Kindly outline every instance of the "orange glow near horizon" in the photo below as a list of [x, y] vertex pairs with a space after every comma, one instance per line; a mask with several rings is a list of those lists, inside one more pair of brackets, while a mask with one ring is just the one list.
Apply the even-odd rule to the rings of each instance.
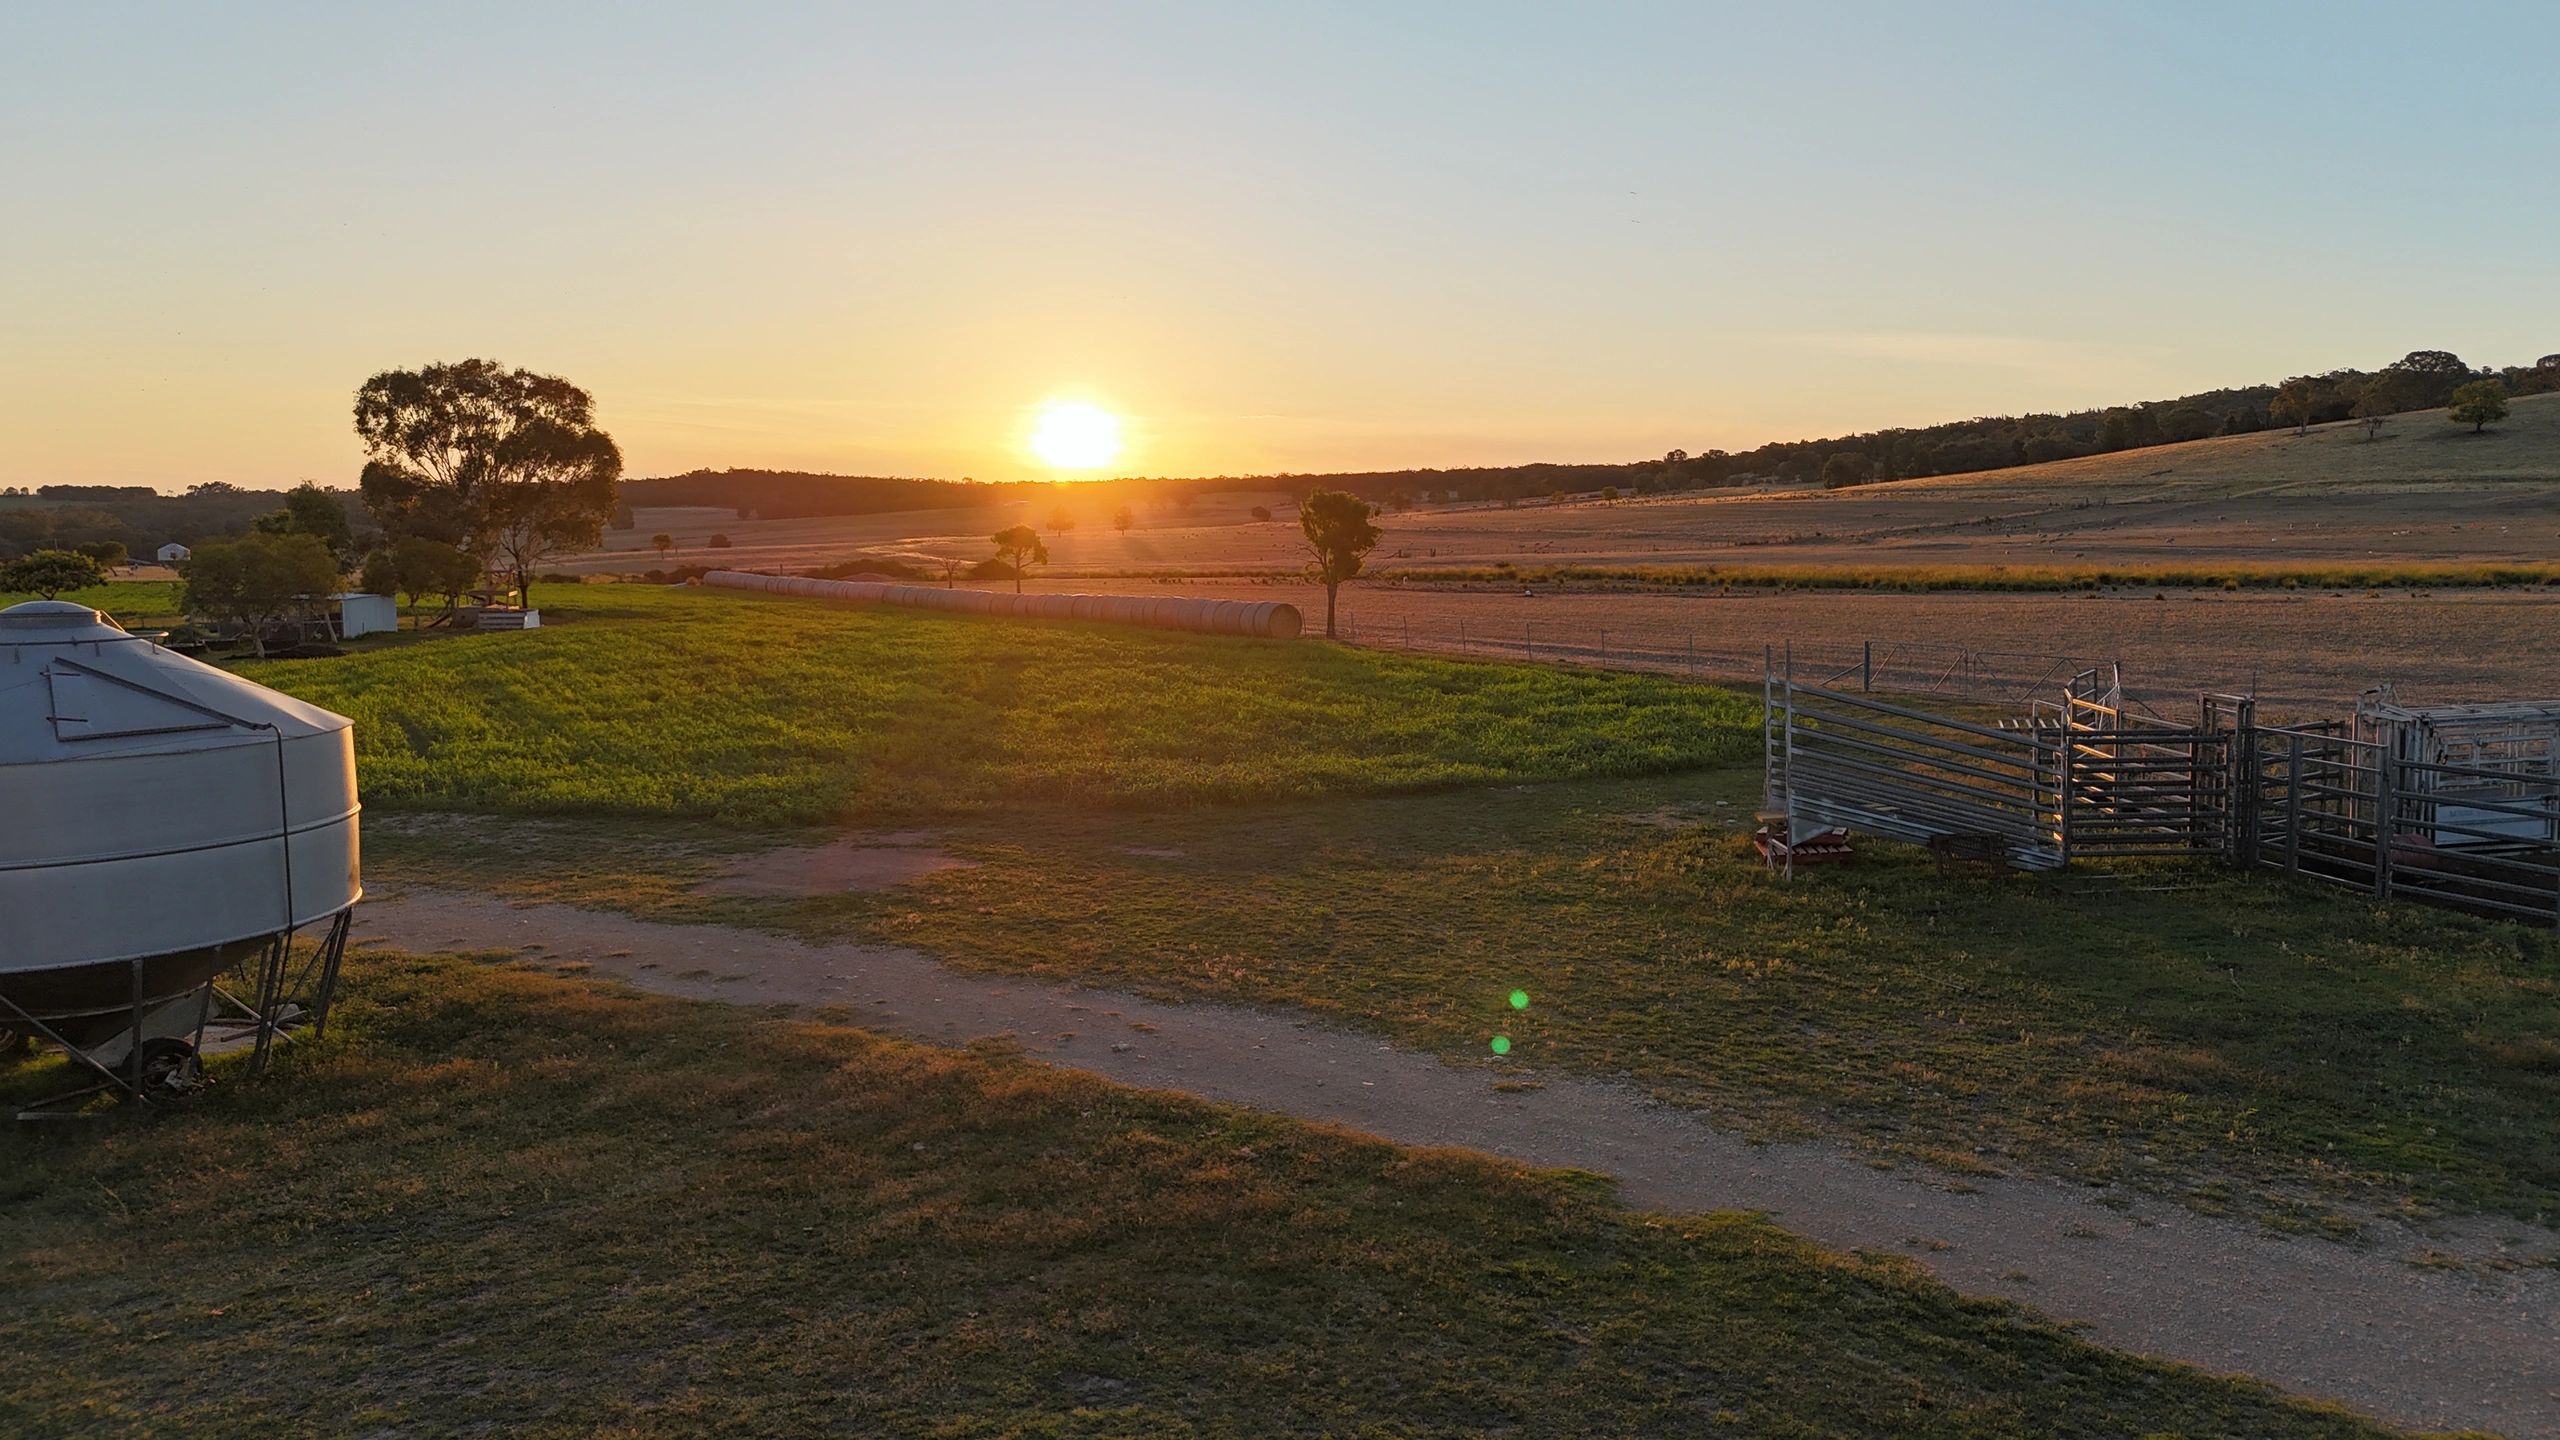
[[1062, 471], [1095, 471], [1116, 463], [1124, 450], [1121, 418], [1104, 408], [1085, 401], [1052, 399], [1039, 406], [1027, 443], [1032, 454], [1050, 469]]

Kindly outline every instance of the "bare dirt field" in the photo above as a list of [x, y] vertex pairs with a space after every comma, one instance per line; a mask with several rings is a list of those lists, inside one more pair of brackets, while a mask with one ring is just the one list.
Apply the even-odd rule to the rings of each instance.
[[[1873, 641], [1873, 684], [1879, 689], [2047, 694], [2068, 672], [2054, 666], [2123, 661], [2129, 691], [2161, 709], [2193, 706], [2197, 691], [2250, 692], [2286, 710], [2339, 714], [2366, 687], [2390, 681], [2413, 701], [2560, 695], [2560, 595], [2539, 589], [2346, 592], [2115, 591], [2101, 594], [1847, 591], [1589, 591], [1354, 584], [1342, 591], [1344, 637], [1371, 646], [1653, 670], [1757, 681], [1765, 648], [1793, 648], [1801, 678], [1854, 677]], [[1034, 581], [1031, 590], [1114, 589], [1292, 602], [1305, 614], [1308, 634], [1322, 633], [1324, 592], [1304, 582], [1185, 580], [1175, 583]], [[1976, 671], [1950, 673], [1968, 655]]]
[[[1520, 505], [1430, 505], [1384, 516], [1371, 576], [1346, 591], [1344, 635], [1365, 644], [1757, 679], [1763, 647], [1794, 647], [1802, 674], [1857, 675], [1881, 688], [1995, 694], [2049, 690], [2055, 662], [2125, 661], [2133, 690], [2157, 704], [2191, 704], [2197, 690], [2255, 692], [2280, 706], [2334, 714], [2368, 685], [2393, 681], [2414, 698], [2471, 699], [2560, 694], [2560, 653], [2549, 642], [2560, 592], [2542, 589], [2201, 589], [2120, 584], [2095, 592], [1647, 588], [1639, 572], [1743, 565], [1922, 573], [1954, 567], [2367, 566], [2560, 562], [2560, 395], [2522, 398], [2500, 428], [2475, 437], [2434, 411], [2394, 417], [2373, 440], [2359, 423], [2223, 438], [2010, 470], [1831, 491], [1797, 488]], [[1066, 486], [1058, 492], [1076, 523], [1046, 536], [1052, 559], [1031, 588], [1108, 591], [1176, 584], [1184, 594], [1293, 600], [1320, 631], [1322, 592], [1299, 580], [1307, 556], [1283, 494], [1236, 491], [1146, 512], [1125, 533]], [[570, 570], [626, 571], [661, 563], [648, 538], [666, 532], [679, 542], [668, 562], [789, 570], [877, 558], [984, 560], [996, 527], [1049, 521], [1045, 504], [765, 522], [718, 510], [649, 510]], [[1529, 586], [1463, 578], [1505, 563], [1537, 580]]]
[[[1627, 568], [1739, 565], [1900, 567], [2073, 565], [2131, 567], [2197, 564], [2539, 562], [2560, 558], [2560, 395], [2520, 398], [2499, 428], [2476, 437], [2432, 411], [2393, 417], [2375, 440], [2354, 423], [2199, 441], [2009, 470], [1828, 491], [1797, 486], [1559, 503], [1432, 505], [1385, 517], [1374, 569], [1410, 572], [1493, 566]], [[987, 558], [992, 531], [1019, 522], [1044, 527], [1057, 503], [1075, 513], [1074, 529], [1046, 534], [1053, 575], [1295, 573], [1305, 562], [1284, 494], [1244, 491], [1199, 496], [1187, 509], [1146, 511], [1125, 533], [1063, 486], [1056, 503], [752, 522], [720, 509], [640, 510], [634, 530], [608, 532], [605, 550], [565, 563], [567, 570], [631, 570], [661, 563], [649, 539], [668, 533], [678, 546], [667, 562], [803, 568], [876, 556]], [[713, 533], [729, 536], [731, 548], [709, 550]], [[1280, 518], [1253, 521], [1257, 504]]]

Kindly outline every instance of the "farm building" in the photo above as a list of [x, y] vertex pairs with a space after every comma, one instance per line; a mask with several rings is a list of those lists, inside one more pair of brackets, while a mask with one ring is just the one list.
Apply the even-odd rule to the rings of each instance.
[[341, 592], [328, 597], [336, 606], [336, 627], [341, 640], [369, 634], [395, 632], [398, 628], [398, 613], [392, 597], [360, 592]]
[[177, 542], [170, 542], [163, 545], [155, 552], [157, 560], [163, 564], [174, 564], [183, 562], [190, 558], [191, 552], [190, 548]]

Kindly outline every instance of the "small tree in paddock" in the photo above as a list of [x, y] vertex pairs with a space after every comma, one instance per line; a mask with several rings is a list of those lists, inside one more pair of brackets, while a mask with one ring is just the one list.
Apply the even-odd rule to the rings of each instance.
[[128, 565], [129, 553], [127, 548], [122, 542], [111, 540], [100, 540], [83, 543], [74, 547], [77, 552], [94, 560], [104, 569], [110, 572]]
[[663, 559], [674, 548], [675, 542], [673, 537], [669, 533], [660, 532], [652, 535], [650, 543]]
[[100, 563], [89, 555], [75, 551], [43, 548], [0, 567], [0, 592], [33, 593], [47, 600], [55, 599], [63, 591], [84, 588], [104, 582], [106, 576]]
[[619, 502], [620, 451], [594, 422], [592, 396], [567, 381], [476, 359], [375, 375], [356, 394], [355, 425], [367, 459], [359, 486], [372, 514], [390, 536], [422, 535], [463, 546], [505, 573], [528, 605], [534, 569], [546, 556], [594, 545]]
[[1123, 504], [1115, 509], [1112, 520], [1115, 530], [1124, 533], [1131, 529], [1134, 523], [1134, 514], [1130, 506]]
[[264, 630], [306, 597], [324, 594], [337, 587], [340, 571], [324, 541], [312, 535], [253, 532], [233, 541], [209, 543], [196, 547], [186, 563], [179, 601], [182, 611], [247, 627], [257, 656], [264, 658]]
[[1268, 507], [1258, 505], [1250, 508], [1249, 513], [1254, 520], [1261, 523], [1269, 523], [1273, 517], [1272, 511]]
[[723, 549], [732, 548], [732, 540], [724, 533], [715, 533], [708, 539], [708, 547], [712, 549]]
[[2367, 443], [2376, 439], [2383, 420], [2401, 409], [2401, 389], [2389, 371], [2377, 376], [2359, 391], [2351, 413], [2352, 417], [2365, 423]]
[[1848, 488], [1867, 483], [1872, 475], [1872, 464], [1867, 456], [1854, 452], [1842, 451], [1831, 454], [1823, 464], [1820, 474], [1821, 484], [1827, 489]]
[[2509, 411], [2505, 390], [2497, 381], [2484, 379], [2463, 385], [2453, 391], [2447, 418], [2454, 423], [2471, 425], [2473, 434], [2483, 433], [2486, 425], [2507, 419]]
[[1375, 507], [1363, 499], [1344, 491], [1316, 490], [1300, 506], [1301, 530], [1316, 558], [1308, 569], [1310, 577], [1325, 586], [1327, 597], [1325, 636], [1337, 639], [1336, 612], [1339, 585], [1360, 575], [1367, 555], [1378, 544], [1382, 534], [1374, 523]]
[[1030, 565], [1048, 563], [1049, 555], [1037, 531], [1026, 525], [1016, 525], [991, 536], [999, 560], [1003, 561], [1015, 579], [1017, 593], [1021, 593], [1025, 570]]
[[2270, 417], [2277, 422], [2294, 424], [2296, 435], [2305, 434], [2318, 401], [2318, 383], [2307, 377], [2296, 377], [2285, 382], [2269, 402]]
[[1052, 509], [1047, 518], [1047, 528], [1054, 534], [1061, 534], [1073, 530], [1076, 522], [1073, 514], [1067, 507], [1060, 505]]

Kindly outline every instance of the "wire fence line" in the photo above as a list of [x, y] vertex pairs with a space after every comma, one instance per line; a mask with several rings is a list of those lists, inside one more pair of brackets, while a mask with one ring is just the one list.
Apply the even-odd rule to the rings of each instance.
[[1813, 644], [1750, 640], [1727, 632], [1657, 625], [1600, 625], [1588, 622], [1525, 619], [1500, 625], [1394, 615], [1367, 620], [1346, 608], [1339, 616], [1340, 639], [1368, 647], [1759, 683], [1772, 663], [1788, 667], [1805, 683], [1858, 691], [1993, 700], [2029, 699], [2056, 692], [2074, 675], [2098, 667], [2099, 659], [1906, 640]]

